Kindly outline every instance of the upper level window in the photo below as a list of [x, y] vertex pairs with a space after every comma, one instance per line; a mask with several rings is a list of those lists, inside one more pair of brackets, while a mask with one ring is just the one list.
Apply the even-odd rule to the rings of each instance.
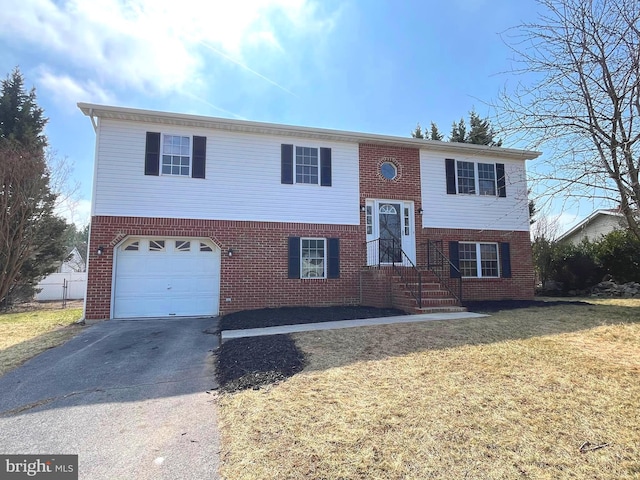
[[489, 195], [496, 196], [496, 184], [495, 165], [493, 164], [478, 163], [478, 183], [479, 188], [478, 190], [480, 195]]
[[473, 162], [458, 161], [457, 164], [458, 188], [458, 193], [465, 194], [476, 194], [475, 181], [475, 166]]
[[491, 196], [506, 197], [506, 187], [505, 164], [501, 163], [485, 163], [466, 161], [451, 159], [445, 159], [446, 189], [446, 194], [477, 194], [485, 196]]
[[319, 184], [319, 173], [318, 150], [317, 148], [309, 147], [302, 147], [296, 146], [295, 159], [296, 183]]
[[383, 177], [388, 180], [392, 180], [396, 178], [397, 174], [397, 169], [395, 165], [393, 163], [389, 162], [385, 162], [381, 164], [380, 168], [380, 172]]
[[163, 135], [162, 154], [162, 166], [161, 170], [163, 175], [169, 175], [190, 176], [190, 138], [187, 136], [167, 135]]

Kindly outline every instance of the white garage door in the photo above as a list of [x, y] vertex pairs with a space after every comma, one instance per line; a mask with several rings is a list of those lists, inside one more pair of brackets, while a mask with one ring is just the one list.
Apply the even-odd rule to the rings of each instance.
[[207, 239], [175, 239], [161, 238], [130, 238], [119, 247], [116, 253], [114, 301], [113, 317], [120, 318], [181, 316], [200, 316], [217, 315], [219, 310], [220, 249]]

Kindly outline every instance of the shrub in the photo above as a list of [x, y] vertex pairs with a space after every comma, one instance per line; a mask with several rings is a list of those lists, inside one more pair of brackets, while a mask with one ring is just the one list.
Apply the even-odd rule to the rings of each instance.
[[628, 230], [616, 230], [604, 236], [599, 242], [594, 244], [595, 255], [598, 262], [606, 273], [610, 275], [617, 283], [625, 283], [633, 281], [640, 282], [640, 240]]

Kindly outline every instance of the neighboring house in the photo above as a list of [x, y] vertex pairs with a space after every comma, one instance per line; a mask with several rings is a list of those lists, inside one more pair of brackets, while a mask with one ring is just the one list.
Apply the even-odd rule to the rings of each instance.
[[[188, 316], [226, 314], [237, 310], [292, 305], [352, 305], [397, 306], [411, 311], [411, 306], [388, 293], [401, 291], [392, 265], [414, 273], [421, 271], [421, 307], [443, 307], [459, 303], [427, 270], [427, 242], [431, 242], [430, 259], [436, 251], [450, 259], [442, 284], [461, 275], [465, 299], [528, 299], [533, 297], [534, 281], [530, 240], [525, 160], [538, 157], [538, 152], [179, 114], [79, 103], [80, 110], [91, 118], [97, 136], [85, 314], [88, 319], [160, 316]], [[407, 280], [403, 286], [412, 288], [416, 282]]]
[[41, 301], [59, 300], [68, 299], [84, 299], [85, 295], [87, 277], [85, 260], [75, 246], [68, 255], [68, 258], [62, 262], [55, 272], [42, 279], [37, 286], [38, 292], [35, 297], [36, 300]]
[[623, 214], [617, 209], [603, 209], [595, 211], [575, 226], [560, 236], [556, 241], [570, 243], [576, 245], [580, 244], [583, 240], [597, 241], [612, 231], [626, 228], [626, 220]]

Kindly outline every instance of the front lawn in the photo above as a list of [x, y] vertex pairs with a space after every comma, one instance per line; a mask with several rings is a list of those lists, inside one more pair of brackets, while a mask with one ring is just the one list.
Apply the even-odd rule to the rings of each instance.
[[82, 309], [44, 309], [18, 313], [0, 314], [0, 376], [23, 363], [27, 360], [50, 348], [60, 345], [77, 333], [82, 328], [74, 323], [82, 317]]
[[220, 395], [223, 454], [221, 476], [231, 479], [277, 479], [302, 478], [333, 479], [502, 479], [521, 478], [544, 479], [569, 478], [631, 479], [640, 477], [640, 299], [621, 302], [599, 301], [595, 303], [557, 305], [497, 312], [486, 318], [395, 325], [300, 333], [291, 336], [306, 357], [304, 371], [279, 384]]

